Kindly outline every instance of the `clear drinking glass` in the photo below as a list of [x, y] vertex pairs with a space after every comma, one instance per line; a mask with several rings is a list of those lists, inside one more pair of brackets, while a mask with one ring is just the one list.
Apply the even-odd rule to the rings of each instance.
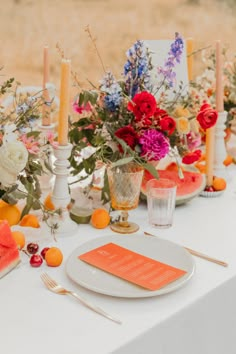
[[139, 201], [140, 192], [143, 175], [143, 168], [135, 163], [130, 163], [125, 165], [114, 167], [107, 170], [110, 193], [111, 201], [111, 206], [117, 210], [121, 210], [121, 217], [120, 221], [111, 225], [111, 229], [116, 232], [123, 233], [131, 233], [135, 232], [140, 228], [137, 224], [128, 221], [128, 210], [131, 210], [137, 208]]
[[168, 228], [172, 226], [175, 207], [176, 195], [176, 186], [175, 182], [167, 179], [151, 179], [147, 184], [147, 198], [148, 214], [149, 224], [154, 227], [159, 228]]

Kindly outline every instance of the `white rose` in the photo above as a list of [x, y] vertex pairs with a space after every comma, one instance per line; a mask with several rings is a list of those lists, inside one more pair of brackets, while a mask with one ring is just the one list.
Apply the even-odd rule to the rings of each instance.
[[4, 187], [8, 187], [15, 183], [19, 174], [25, 167], [27, 163], [28, 159], [28, 152], [26, 148], [22, 142], [18, 141], [14, 141], [12, 142], [5, 142], [0, 148], [0, 182]]

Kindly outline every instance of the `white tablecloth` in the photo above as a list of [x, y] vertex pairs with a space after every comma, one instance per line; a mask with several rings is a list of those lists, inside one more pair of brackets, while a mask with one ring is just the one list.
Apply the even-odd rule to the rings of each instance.
[[[130, 212], [130, 217], [140, 225], [140, 232], [149, 231], [169, 240], [205, 253], [228, 262], [230, 266], [226, 268], [195, 257], [196, 269], [194, 276], [186, 285], [174, 292], [165, 295], [141, 299], [130, 299], [110, 297], [87, 290], [73, 283], [65, 273], [66, 260], [74, 249], [81, 244], [94, 238], [111, 234], [110, 229], [98, 230], [88, 225], [80, 225], [76, 235], [58, 239], [56, 245], [63, 250], [65, 262], [58, 268], [50, 268], [44, 265], [39, 268], [29, 267], [28, 261], [24, 256], [22, 265], [0, 280], [0, 354], [109, 354], [227, 354], [236, 354], [236, 213], [236, 173], [233, 172], [230, 185], [222, 196], [212, 199], [197, 197], [187, 204], [176, 208], [173, 228], [161, 231], [148, 228], [146, 205], [140, 205], [138, 209]], [[44, 270], [66, 287], [78, 292], [123, 321], [122, 325], [116, 324], [91, 311], [72, 298], [53, 294], [46, 289], [39, 277]], [[37, 230], [35, 235], [31, 234], [30, 239], [40, 240], [40, 246], [56, 244], [51, 237], [40, 235]]]

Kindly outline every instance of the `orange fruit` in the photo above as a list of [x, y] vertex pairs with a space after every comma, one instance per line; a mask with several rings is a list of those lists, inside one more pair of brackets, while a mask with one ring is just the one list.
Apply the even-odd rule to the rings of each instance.
[[48, 266], [55, 267], [60, 266], [63, 260], [63, 255], [60, 249], [56, 247], [52, 247], [46, 252], [45, 256], [45, 260]]
[[224, 139], [227, 143], [230, 139], [231, 135], [231, 130], [229, 127], [224, 130], [225, 134]]
[[221, 191], [225, 189], [226, 187], [226, 182], [224, 178], [216, 177], [213, 179], [213, 183], [212, 185], [215, 191]]
[[18, 231], [12, 231], [12, 235], [17, 244], [18, 248], [21, 249], [25, 246], [25, 236], [22, 232]]
[[20, 220], [21, 212], [17, 205], [12, 205], [7, 203], [2, 200], [0, 200], [0, 219], [3, 220], [7, 220], [10, 226], [12, 226], [18, 224]]
[[40, 226], [37, 216], [36, 216], [32, 214], [28, 214], [24, 215], [19, 224], [21, 226], [37, 228], [41, 227]]
[[205, 164], [199, 163], [195, 163], [194, 166], [198, 169], [200, 173], [206, 173], [206, 168]]
[[223, 163], [225, 166], [229, 166], [233, 161], [233, 160], [232, 156], [228, 155], [225, 159]]
[[49, 193], [45, 199], [44, 202], [44, 206], [46, 210], [55, 210], [55, 207], [53, 203], [52, 204], [51, 193]]
[[110, 217], [109, 213], [106, 209], [100, 208], [94, 210], [91, 216], [91, 223], [93, 227], [100, 229], [102, 229], [108, 226], [110, 222]]

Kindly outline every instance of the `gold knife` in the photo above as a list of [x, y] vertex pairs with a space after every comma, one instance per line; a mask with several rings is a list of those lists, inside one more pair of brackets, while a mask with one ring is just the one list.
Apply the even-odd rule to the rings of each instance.
[[[209, 256], [200, 252], [199, 252], [187, 247], [184, 247], [187, 251], [193, 255], [209, 261], [225, 267], [229, 266], [227, 265], [229, 264], [225, 262]], [[152, 234], [147, 232], [144, 232], [145, 235], [150, 236], [154, 236], [154, 237], [156, 236]]]

